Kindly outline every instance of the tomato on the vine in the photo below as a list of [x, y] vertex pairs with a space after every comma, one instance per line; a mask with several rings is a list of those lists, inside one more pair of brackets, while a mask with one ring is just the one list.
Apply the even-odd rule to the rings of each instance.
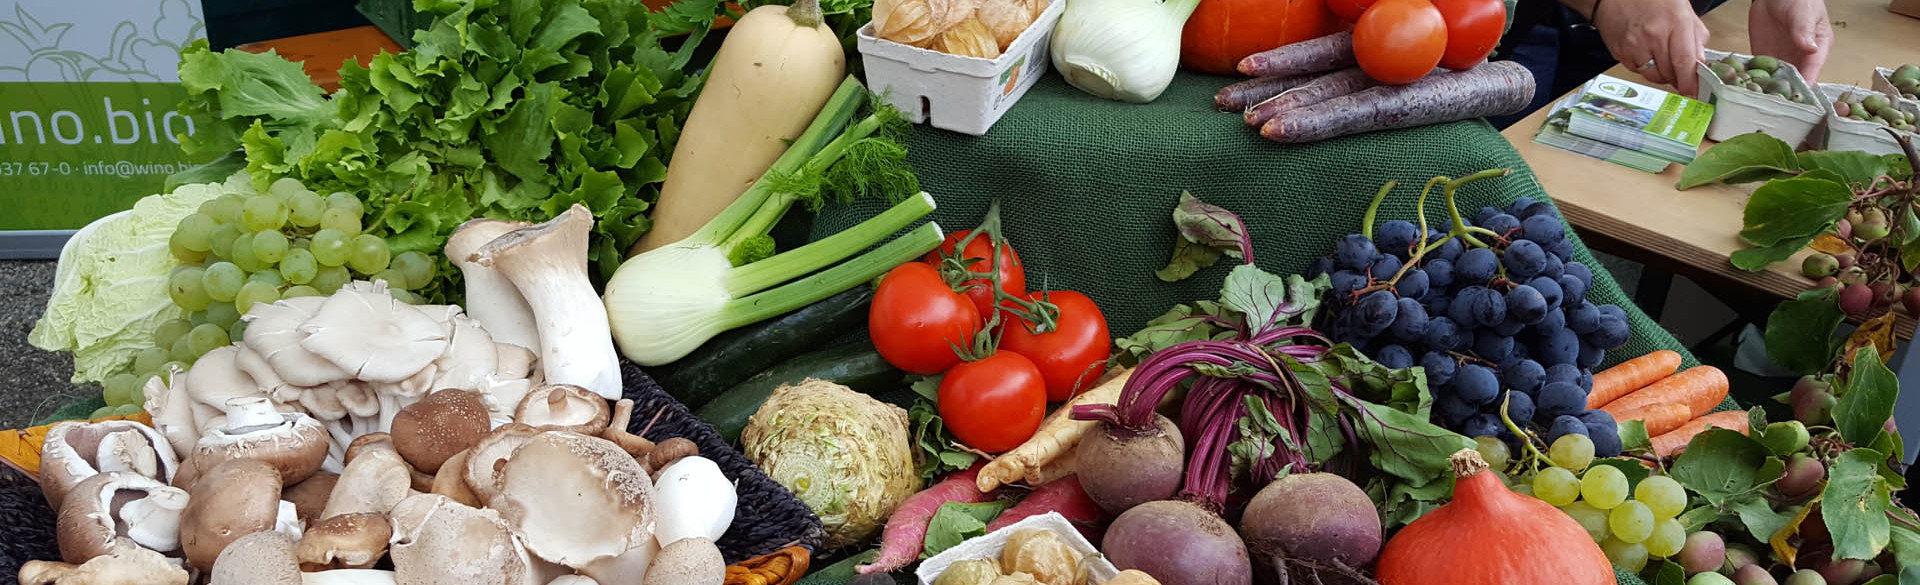
[[1425, 77], [1438, 65], [1448, 46], [1447, 23], [1439, 10], [1427, 0], [1379, 0], [1365, 10], [1353, 30], [1354, 55], [1360, 68], [1376, 80], [1386, 84], [1398, 85], [1411, 83]]
[[1343, 20], [1350, 23], [1358, 20], [1364, 12], [1375, 0], [1326, 0], [1326, 6]]
[[889, 364], [917, 375], [942, 373], [961, 361], [954, 348], [970, 347], [981, 323], [977, 310], [967, 297], [955, 292], [941, 277], [938, 270], [927, 264], [910, 262], [892, 269], [880, 282], [870, 308], [868, 329], [877, 351]]
[[1013, 352], [999, 351], [982, 359], [960, 363], [947, 371], [940, 384], [937, 395], [937, 408], [947, 427], [963, 444], [988, 453], [1004, 452], [1022, 444], [1036, 432], [1045, 415], [1047, 391], [1041, 373], [1031, 360]]
[[1453, 70], [1465, 70], [1474, 67], [1486, 58], [1498, 44], [1506, 25], [1506, 4], [1500, 0], [1433, 0], [1432, 4], [1441, 14], [1445, 22], [1447, 37], [1446, 48], [1438, 66]]
[[944, 260], [958, 254], [965, 264], [967, 272], [978, 273], [996, 272], [1003, 292], [1012, 296], [1020, 296], [1026, 292], [1025, 276], [1021, 262], [1011, 243], [1002, 243], [997, 272], [992, 262], [993, 246], [988, 233], [980, 233], [965, 244], [964, 251], [955, 252], [974, 230], [962, 230], [947, 235], [940, 247], [926, 255], [924, 262], [942, 271], [942, 275], [953, 288], [965, 287], [963, 292], [973, 303], [983, 322], [991, 317], [995, 299], [991, 283], [987, 278], [965, 278], [949, 265]]
[[1015, 352], [1031, 360], [1040, 371], [1045, 381], [1047, 400], [1053, 402], [1066, 401], [1079, 391], [1090, 388], [1103, 372], [1112, 342], [1104, 316], [1096, 304], [1084, 294], [1071, 291], [1030, 292], [1025, 298], [1035, 302], [1045, 301], [1059, 308], [1053, 330], [1045, 333], [1036, 333], [1034, 324], [1005, 313], [1000, 350]]

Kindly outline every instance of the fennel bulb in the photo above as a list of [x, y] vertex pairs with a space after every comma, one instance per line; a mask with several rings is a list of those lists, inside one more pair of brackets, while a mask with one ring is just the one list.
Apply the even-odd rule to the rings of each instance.
[[[904, 161], [904, 152], [885, 127], [900, 123], [896, 112], [883, 108], [861, 120], [853, 120], [869, 94], [849, 76], [801, 137], [743, 194], [693, 235], [627, 259], [607, 282], [603, 297], [613, 337], [622, 355], [643, 366], [664, 365], [685, 356], [718, 333], [786, 313], [868, 281], [935, 248], [944, 238], [936, 224], [927, 223], [866, 253], [862, 253], [932, 212], [934, 200], [924, 193], [903, 199], [886, 211], [844, 231], [795, 249], [763, 258], [772, 246], [767, 234], [794, 203], [803, 199], [817, 200], [825, 184], [838, 178], [886, 188], [918, 187]], [[851, 167], [835, 167], [843, 159]]]
[[1135, 103], [1148, 103], [1157, 98], [1171, 83], [1179, 63], [1182, 29], [1201, 0], [1061, 0], [1068, 2], [1051, 40], [1052, 62], [1071, 85], [1097, 97]]

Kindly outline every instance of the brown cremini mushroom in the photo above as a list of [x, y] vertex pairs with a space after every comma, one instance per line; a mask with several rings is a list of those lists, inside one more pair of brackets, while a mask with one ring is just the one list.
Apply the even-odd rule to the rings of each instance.
[[385, 555], [393, 527], [384, 515], [372, 513], [354, 513], [331, 517], [308, 526], [295, 549], [295, 555], [302, 571], [312, 572], [333, 569], [369, 569]]
[[382, 445], [386, 448], [393, 448], [391, 436], [385, 432], [372, 432], [355, 437], [348, 445], [344, 453], [343, 464], [350, 464], [357, 455], [365, 451], [369, 446]]
[[600, 438], [561, 431], [547, 431], [538, 435], [514, 452], [499, 472], [499, 494], [489, 501], [530, 551], [544, 559], [578, 569], [600, 559], [617, 556], [651, 542], [659, 513], [654, 504], [651, 481], [640, 464], [612, 443]]
[[470, 585], [536, 585], [543, 582], [536, 574], [535, 564], [495, 510], [469, 507], [437, 494], [421, 494], [410, 497], [396, 505], [391, 515], [393, 530], [391, 555], [398, 583], [440, 583]]
[[250, 397], [231, 400], [226, 405], [226, 420], [223, 427], [212, 429], [201, 437], [192, 458], [196, 469], [210, 469], [226, 461], [236, 459], [255, 459], [271, 464], [280, 475], [283, 486], [300, 483], [317, 472], [328, 453], [330, 444], [327, 432], [319, 421], [303, 413], [281, 413], [266, 397]]
[[404, 459], [418, 471], [428, 474], [434, 474], [447, 459], [457, 452], [470, 448], [488, 433], [491, 427], [486, 406], [478, 393], [461, 390], [441, 390], [401, 409], [395, 417], [390, 432], [395, 448]]
[[282, 499], [295, 505], [297, 518], [304, 524], [311, 525], [321, 519], [327, 503], [339, 478], [338, 474], [323, 471], [315, 474], [304, 481], [283, 489]]
[[172, 481], [178, 470], [177, 461], [172, 447], [165, 437], [151, 427], [133, 421], [117, 420], [92, 423], [81, 421], [58, 422], [48, 430], [41, 447], [41, 463], [39, 475], [43, 495], [51, 507], [58, 508], [73, 487], [95, 474], [108, 471], [130, 472], [166, 483]]
[[236, 540], [253, 532], [274, 531], [279, 515], [281, 486], [279, 473], [268, 463], [252, 459], [235, 459], [206, 470], [190, 491], [191, 498], [181, 518], [180, 541], [189, 565], [201, 569], [210, 568], [223, 549]]
[[560, 430], [589, 435], [599, 435], [608, 425], [610, 412], [607, 400], [578, 386], [559, 384], [553, 384], [535, 388], [522, 399], [515, 412], [515, 421], [543, 430]]
[[180, 550], [179, 534], [182, 514], [190, 506], [188, 493], [150, 478], [130, 472], [106, 472], [94, 475], [74, 486], [60, 505], [56, 525], [58, 546], [64, 561], [75, 564], [84, 563], [94, 558], [131, 548], [146, 548], [162, 552]]
[[304, 581], [295, 559], [293, 542], [285, 535], [277, 532], [266, 531], [248, 534], [236, 539], [222, 550], [212, 564], [209, 585], [299, 585]]

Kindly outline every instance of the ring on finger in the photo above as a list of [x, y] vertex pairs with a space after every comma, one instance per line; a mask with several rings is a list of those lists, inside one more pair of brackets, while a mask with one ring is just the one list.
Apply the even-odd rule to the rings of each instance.
[[1650, 58], [1636, 68], [1636, 70], [1644, 72], [1655, 68], [1657, 64], [1655, 58]]

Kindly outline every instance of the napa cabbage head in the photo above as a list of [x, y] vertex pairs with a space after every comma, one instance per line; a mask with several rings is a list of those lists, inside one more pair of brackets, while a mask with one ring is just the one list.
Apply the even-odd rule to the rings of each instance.
[[151, 195], [138, 200], [131, 209], [103, 217], [78, 230], [62, 249], [46, 309], [27, 338], [32, 345], [46, 350], [72, 352], [75, 366], [72, 382], [103, 382], [108, 376], [126, 370], [139, 350], [153, 346], [155, 329], [165, 321], [184, 317], [186, 313], [172, 302], [167, 291], [168, 276], [180, 262], [170, 254], [168, 241], [181, 219], [226, 190], [221, 183], [183, 185], [166, 194]]

